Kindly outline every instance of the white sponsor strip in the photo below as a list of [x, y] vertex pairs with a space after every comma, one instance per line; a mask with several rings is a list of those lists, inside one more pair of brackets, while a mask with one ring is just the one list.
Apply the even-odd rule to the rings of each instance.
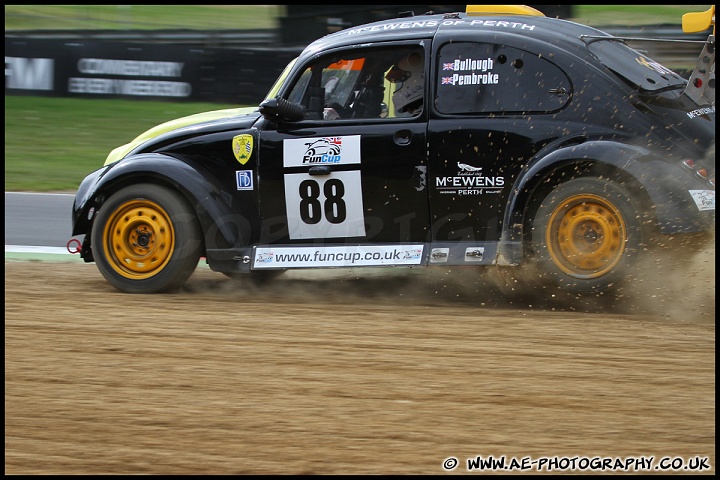
[[689, 192], [693, 198], [699, 210], [703, 211], [706, 210], [715, 210], [715, 191], [711, 190], [689, 190]]
[[255, 247], [253, 269], [270, 268], [308, 268], [368, 266], [419, 265], [422, 259], [423, 244], [416, 245], [361, 246], [305, 247]]

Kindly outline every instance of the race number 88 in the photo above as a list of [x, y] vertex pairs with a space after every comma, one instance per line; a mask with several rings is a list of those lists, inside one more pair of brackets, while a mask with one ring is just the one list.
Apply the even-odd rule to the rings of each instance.
[[346, 217], [346, 207], [343, 197], [345, 193], [345, 188], [343, 183], [338, 179], [331, 179], [325, 182], [323, 188], [323, 192], [325, 200], [323, 205], [320, 201], [320, 186], [316, 180], [307, 179], [301, 182], [299, 186], [300, 206], [300, 216], [303, 222], [310, 224], [316, 224], [321, 221], [323, 209], [328, 222], [335, 224], [339, 224], [345, 221]]

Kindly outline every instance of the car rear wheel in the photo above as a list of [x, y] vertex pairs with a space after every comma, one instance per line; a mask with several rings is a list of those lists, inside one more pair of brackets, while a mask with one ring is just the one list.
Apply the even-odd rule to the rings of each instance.
[[542, 202], [533, 221], [532, 246], [538, 265], [550, 281], [563, 289], [579, 292], [599, 291], [611, 288], [616, 284], [636, 259], [642, 240], [642, 230], [639, 218], [639, 212], [626, 188], [619, 183], [597, 178], [579, 178], [565, 182], [554, 189]]
[[98, 268], [107, 281], [120, 290], [129, 293], [151, 293], [172, 291], [184, 284], [196, 268], [202, 252], [202, 236], [197, 218], [181, 195], [161, 186], [150, 184], [140, 184], [125, 188], [112, 195], [101, 208], [95, 219], [91, 235], [93, 255]]

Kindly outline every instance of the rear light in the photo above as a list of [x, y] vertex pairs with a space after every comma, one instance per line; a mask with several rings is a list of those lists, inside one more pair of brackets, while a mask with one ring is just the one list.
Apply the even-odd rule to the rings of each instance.
[[708, 171], [706, 168], [698, 166], [694, 160], [690, 159], [686, 159], [681, 162], [685, 167], [690, 169], [694, 171], [697, 176], [703, 179], [708, 181], [710, 185], [714, 188], [715, 186], [715, 176], [709, 177]]

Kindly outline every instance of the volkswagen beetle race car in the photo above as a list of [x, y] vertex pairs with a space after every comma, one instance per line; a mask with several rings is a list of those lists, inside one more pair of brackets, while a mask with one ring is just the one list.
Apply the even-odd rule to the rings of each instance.
[[86, 262], [95, 262], [106, 280], [125, 293], [167, 292], [184, 284], [203, 257], [211, 269], [232, 276], [266, 278], [293, 268], [457, 266], [509, 269], [533, 264], [551, 286], [573, 292], [599, 292], [622, 283], [643, 251], [652, 247], [651, 236], [715, 232], [714, 9], [684, 15], [685, 32], [713, 29], [689, 80], [627, 45], [627, 40], [569, 21], [551, 18], [528, 6], [479, 6], [458, 13], [410, 15], [342, 30], [314, 41], [286, 68], [259, 107], [230, 109], [195, 115], [157, 126], [111, 153], [103, 167], [87, 176], [79, 187], [71, 214], [75, 249]]

